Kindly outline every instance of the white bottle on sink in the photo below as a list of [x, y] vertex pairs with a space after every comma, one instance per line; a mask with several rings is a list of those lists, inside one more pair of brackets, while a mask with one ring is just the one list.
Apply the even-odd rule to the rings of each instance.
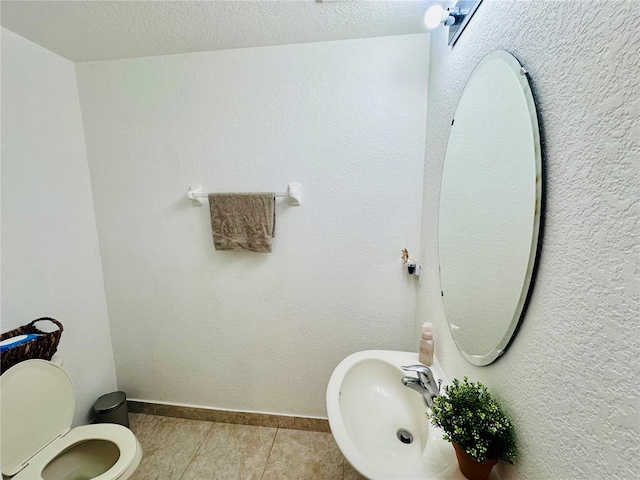
[[423, 327], [419, 349], [419, 361], [425, 365], [430, 366], [433, 364], [434, 346], [433, 334], [432, 327], [432, 323], [428, 322], [424, 322]]

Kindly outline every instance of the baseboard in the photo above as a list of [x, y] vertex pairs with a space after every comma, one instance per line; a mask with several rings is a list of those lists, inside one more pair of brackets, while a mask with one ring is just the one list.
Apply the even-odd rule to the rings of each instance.
[[133, 400], [127, 400], [129, 412], [197, 420], [214, 422], [260, 426], [289, 429], [324, 432], [330, 432], [329, 424], [327, 419], [308, 417], [302, 417], [239, 411], [220, 410], [207, 408], [185, 406], [162, 403], [156, 403]]

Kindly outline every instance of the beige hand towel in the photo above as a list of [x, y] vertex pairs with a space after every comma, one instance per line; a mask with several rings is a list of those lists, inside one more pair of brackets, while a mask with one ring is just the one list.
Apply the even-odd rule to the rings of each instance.
[[275, 198], [274, 193], [258, 193], [254, 194], [242, 193], [227, 194], [219, 193], [212, 193], [208, 195], [209, 201], [213, 239], [216, 250], [245, 250], [257, 252], [268, 253], [272, 251], [271, 239], [275, 232]]

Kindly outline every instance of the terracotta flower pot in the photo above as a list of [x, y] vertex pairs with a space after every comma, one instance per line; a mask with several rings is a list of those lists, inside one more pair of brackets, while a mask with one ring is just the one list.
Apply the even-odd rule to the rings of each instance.
[[460, 446], [455, 443], [453, 443], [460, 469], [465, 477], [471, 480], [486, 480], [488, 477], [493, 467], [498, 461], [497, 459], [490, 459], [484, 462], [479, 462], [465, 452]]

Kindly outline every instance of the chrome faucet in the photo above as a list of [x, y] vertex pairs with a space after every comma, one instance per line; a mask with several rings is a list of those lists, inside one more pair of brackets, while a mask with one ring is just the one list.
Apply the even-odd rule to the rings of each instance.
[[440, 395], [441, 380], [436, 381], [430, 368], [423, 365], [413, 365], [409, 366], [402, 366], [401, 369], [405, 371], [413, 371], [417, 373], [417, 377], [404, 376], [401, 381], [406, 386], [420, 393], [424, 398], [429, 408], [433, 405], [433, 400]]

